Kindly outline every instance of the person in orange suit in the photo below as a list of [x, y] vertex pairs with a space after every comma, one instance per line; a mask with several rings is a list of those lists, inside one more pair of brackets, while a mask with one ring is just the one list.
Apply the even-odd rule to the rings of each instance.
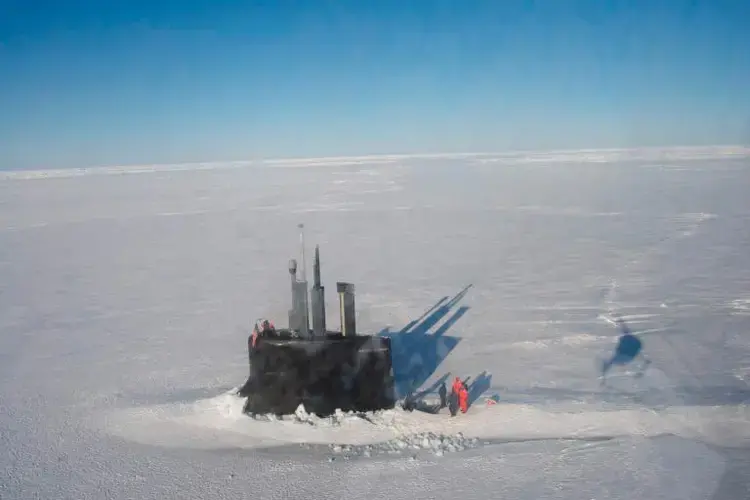
[[458, 394], [463, 383], [460, 378], [457, 375], [454, 379], [452, 386], [452, 392], [457, 395]]
[[458, 405], [462, 413], [466, 413], [468, 409], [468, 392], [467, 388], [465, 384], [459, 377], [455, 377], [452, 387], [452, 398], [457, 399]]
[[459, 406], [462, 413], [466, 413], [468, 409], [468, 390], [465, 383], [460, 381], [460, 387], [458, 392]]

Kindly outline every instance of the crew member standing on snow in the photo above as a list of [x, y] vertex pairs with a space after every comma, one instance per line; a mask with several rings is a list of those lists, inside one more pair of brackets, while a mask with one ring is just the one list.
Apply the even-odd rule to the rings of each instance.
[[440, 405], [441, 409], [446, 407], [447, 405], [447, 389], [445, 383], [446, 382], [442, 382], [439, 389]]
[[462, 413], [466, 413], [468, 409], [468, 388], [464, 382], [459, 380], [460, 386], [458, 393], [459, 406]]
[[452, 386], [452, 392], [456, 393], [457, 395], [462, 383], [461, 379], [457, 375], [454, 379]]
[[460, 399], [461, 389], [464, 385], [459, 377], [455, 377], [452, 386], [449, 402], [449, 409], [451, 416], [456, 416], [460, 403]]

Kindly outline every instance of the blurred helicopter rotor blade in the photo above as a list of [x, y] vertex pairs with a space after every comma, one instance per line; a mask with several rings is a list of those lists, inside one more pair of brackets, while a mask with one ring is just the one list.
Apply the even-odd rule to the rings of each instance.
[[622, 317], [618, 316], [616, 319], [617, 326], [619, 327], [623, 334], [624, 334], [628, 335], [632, 333], [631, 330], [625, 321]]

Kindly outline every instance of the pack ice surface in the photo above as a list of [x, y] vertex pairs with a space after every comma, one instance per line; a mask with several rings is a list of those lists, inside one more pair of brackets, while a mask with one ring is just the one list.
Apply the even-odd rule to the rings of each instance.
[[[750, 168], [746, 152], [715, 149], [425, 157], [406, 156], [35, 172], [6, 172], [0, 175], [0, 491], [1, 499], [197, 498], [572, 499], [604, 498], [737, 499], [750, 496], [750, 312]], [[357, 283], [357, 330], [396, 335], [406, 327], [456, 339], [444, 359], [434, 360], [420, 389], [428, 390], [442, 377], [482, 378], [484, 384], [467, 413], [454, 416], [396, 409], [363, 415], [248, 417], [234, 391], [247, 375], [246, 340], [255, 318], [285, 318], [289, 307], [285, 265], [298, 244], [297, 223], [305, 223], [307, 237], [325, 249], [326, 275]], [[634, 364], [613, 366], [603, 384], [599, 370], [622, 334], [611, 319], [620, 317], [640, 339], [651, 364], [641, 373]], [[442, 320], [425, 326], [424, 311], [471, 283], [473, 287]], [[328, 324], [337, 324], [335, 295], [328, 294]], [[486, 405], [485, 396], [497, 394], [498, 404]]]

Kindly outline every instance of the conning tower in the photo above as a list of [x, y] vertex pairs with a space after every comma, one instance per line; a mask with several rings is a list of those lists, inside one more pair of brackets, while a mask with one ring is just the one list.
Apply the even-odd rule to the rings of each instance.
[[340, 310], [341, 332], [329, 331], [326, 325], [325, 290], [321, 278], [320, 250], [316, 244], [313, 267], [313, 283], [309, 302], [305, 269], [304, 234], [300, 231], [302, 266], [302, 276], [298, 276], [297, 261], [293, 259], [289, 261], [288, 271], [290, 276], [292, 303], [289, 312], [289, 327], [264, 334], [253, 340], [248, 338], [248, 352], [250, 367], [250, 376], [239, 392], [240, 396], [247, 397], [243, 412], [250, 414], [274, 413], [290, 414], [302, 403], [307, 411], [323, 416], [332, 414], [337, 408], [346, 411], [367, 411], [394, 408], [395, 400], [390, 338], [381, 336], [358, 334], [356, 327], [355, 288], [353, 284], [339, 281], [336, 285]]

